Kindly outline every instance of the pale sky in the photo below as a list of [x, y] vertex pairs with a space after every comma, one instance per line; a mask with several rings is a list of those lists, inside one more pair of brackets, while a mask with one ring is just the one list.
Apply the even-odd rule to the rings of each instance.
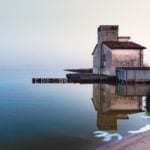
[[120, 30], [119, 35], [131, 36], [131, 40], [147, 47], [145, 51], [144, 59], [145, 63], [150, 63], [150, 0], [0, 0], [0, 69], [42, 69], [61, 70], [65, 68], [73, 68], [92, 67], [92, 58], [91, 54], [95, 45], [97, 42], [97, 27], [100, 25], [119, 25]]

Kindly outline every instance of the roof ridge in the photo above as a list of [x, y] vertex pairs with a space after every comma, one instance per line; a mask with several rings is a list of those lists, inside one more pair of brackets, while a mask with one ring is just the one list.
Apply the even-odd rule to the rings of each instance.
[[136, 43], [132, 41], [103, 41], [102, 43], [106, 45], [108, 47], [114, 49], [146, 49], [146, 47], [145, 47], [140, 44]]

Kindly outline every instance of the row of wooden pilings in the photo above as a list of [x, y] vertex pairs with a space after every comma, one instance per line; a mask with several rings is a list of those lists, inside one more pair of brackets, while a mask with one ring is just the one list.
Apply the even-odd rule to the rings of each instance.
[[33, 84], [40, 83], [68, 83], [68, 79], [66, 78], [32, 78], [32, 82]]

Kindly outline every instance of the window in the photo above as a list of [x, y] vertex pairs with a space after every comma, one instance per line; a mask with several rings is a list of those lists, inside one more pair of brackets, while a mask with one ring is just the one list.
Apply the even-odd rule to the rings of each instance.
[[103, 54], [103, 60], [105, 63], [106, 59], [106, 54]]
[[106, 63], [106, 54], [103, 54], [101, 60], [101, 66], [104, 67]]

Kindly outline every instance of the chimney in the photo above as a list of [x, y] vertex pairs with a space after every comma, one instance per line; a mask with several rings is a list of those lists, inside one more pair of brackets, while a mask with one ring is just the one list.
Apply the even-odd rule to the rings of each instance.
[[118, 36], [118, 41], [121, 42], [127, 42], [131, 39], [130, 38], [129, 36], [120, 36], [119, 38]]
[[98, 43], [100, 43], [104, 41], [118, 41], [118, 27], [119, 29], [118, 25], [101, 25], [98, 29]]

